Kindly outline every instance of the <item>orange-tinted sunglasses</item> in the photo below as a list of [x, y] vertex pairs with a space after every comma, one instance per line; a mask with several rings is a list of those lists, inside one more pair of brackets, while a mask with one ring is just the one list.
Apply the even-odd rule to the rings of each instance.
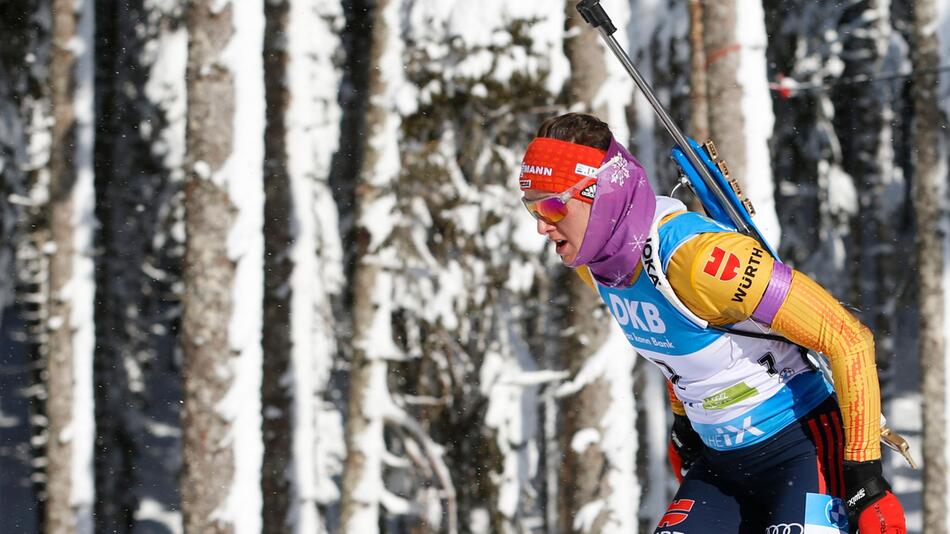
[[596, 181], [596, 177], [585, 177], [566, 190], [560, 193], [549, 195], [532, 200], [528, 200], [522, 196], [522, 201], [527, 210], [535, 219], [540, 220], [549, 224], [554, 224], [562, 220], [567, 214], [567, 204], [577, 190], [582, 190]]

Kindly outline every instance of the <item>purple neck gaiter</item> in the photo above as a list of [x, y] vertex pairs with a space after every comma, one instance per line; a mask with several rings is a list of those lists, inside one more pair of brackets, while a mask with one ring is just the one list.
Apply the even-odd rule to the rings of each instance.
[[577, 267], [586, 264], [597, 281], [606, 286], [615, 287], [627, 280], [640, 261], [643, 247], [649, 235], [656, 207], [656, 198], [642, 166], [623, 146], [613, 139], [607, 152], [596, 182], [596, 191], [587, 228], [579, 252], [569, 267]]

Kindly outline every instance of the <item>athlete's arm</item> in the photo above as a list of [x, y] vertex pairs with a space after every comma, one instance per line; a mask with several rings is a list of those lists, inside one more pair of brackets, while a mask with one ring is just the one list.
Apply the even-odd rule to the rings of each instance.
[[829, 357], [845, 429], [845, 460], [866, 461], [880, 458], [879, 425], [880, 395], [874, 356], [873, 335], [825, 290], [807, 276], [775, 261], [753, 238], [741, 234], [724, 232], [699, 234], [675, 250], [667, 268], [667, 277], [677, 295], [696, 315], [714, 325], [732, 324], [751, 318], [772, 328], [774, 332], [801, 346], [823, 353]]
[[828, 356], [845, 427], [846, 440], [844, 454], [845, 460], [866, 461], [880, 458], [880, 393], [875, 358], [873, 334], [818, 284], [800, 272], [792, 271], [787, 296], [777, 311], [771, 324], [774, 330], [795, 343], [818, 351]]

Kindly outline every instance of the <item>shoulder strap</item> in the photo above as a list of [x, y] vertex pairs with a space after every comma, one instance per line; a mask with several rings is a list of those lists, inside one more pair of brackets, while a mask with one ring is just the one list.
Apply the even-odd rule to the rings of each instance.
[[754, 332], [735, 329], [709, 324], [707, 328], [733, 335], [783, 342], [795, 345], [783, 336], [758, 332]]
[[644, 270], [657, 290], [661, 293], [672, 306], [700, 328], [707, 328], [708, 322], [699, 317], [688, 308], [675, 294], [666, 276], [660, 260], [661, 256], [659, 249], [660, 244], [659, 233], [659, 223], [666, 216], [676, 212], [686, 210], [685, 205], [676, 200], [658, 196], [656, 212], [647, 241], [643, 248], [642, 259]]

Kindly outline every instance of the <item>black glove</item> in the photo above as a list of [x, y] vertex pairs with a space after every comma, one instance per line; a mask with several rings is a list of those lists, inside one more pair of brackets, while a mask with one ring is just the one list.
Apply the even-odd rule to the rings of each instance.
[[685, 474], [689, 469], [700, 457], [704, 445], [699, 435], [695, 432], [686, 416], [674, 414], [674, 419], [670, 435], [669, 453], [671, 466], [678, 480], [682, 481]]
[[857, 532], [859, 526], [864, 527], [860, 531], [906, 534], [903, 510], [882, 474], [882, 465], [880, 460], [862, 462], [844, 461], [844, 476], [846, 492], [846, 501], [849, 517], [849, 529], [852, 534]]

